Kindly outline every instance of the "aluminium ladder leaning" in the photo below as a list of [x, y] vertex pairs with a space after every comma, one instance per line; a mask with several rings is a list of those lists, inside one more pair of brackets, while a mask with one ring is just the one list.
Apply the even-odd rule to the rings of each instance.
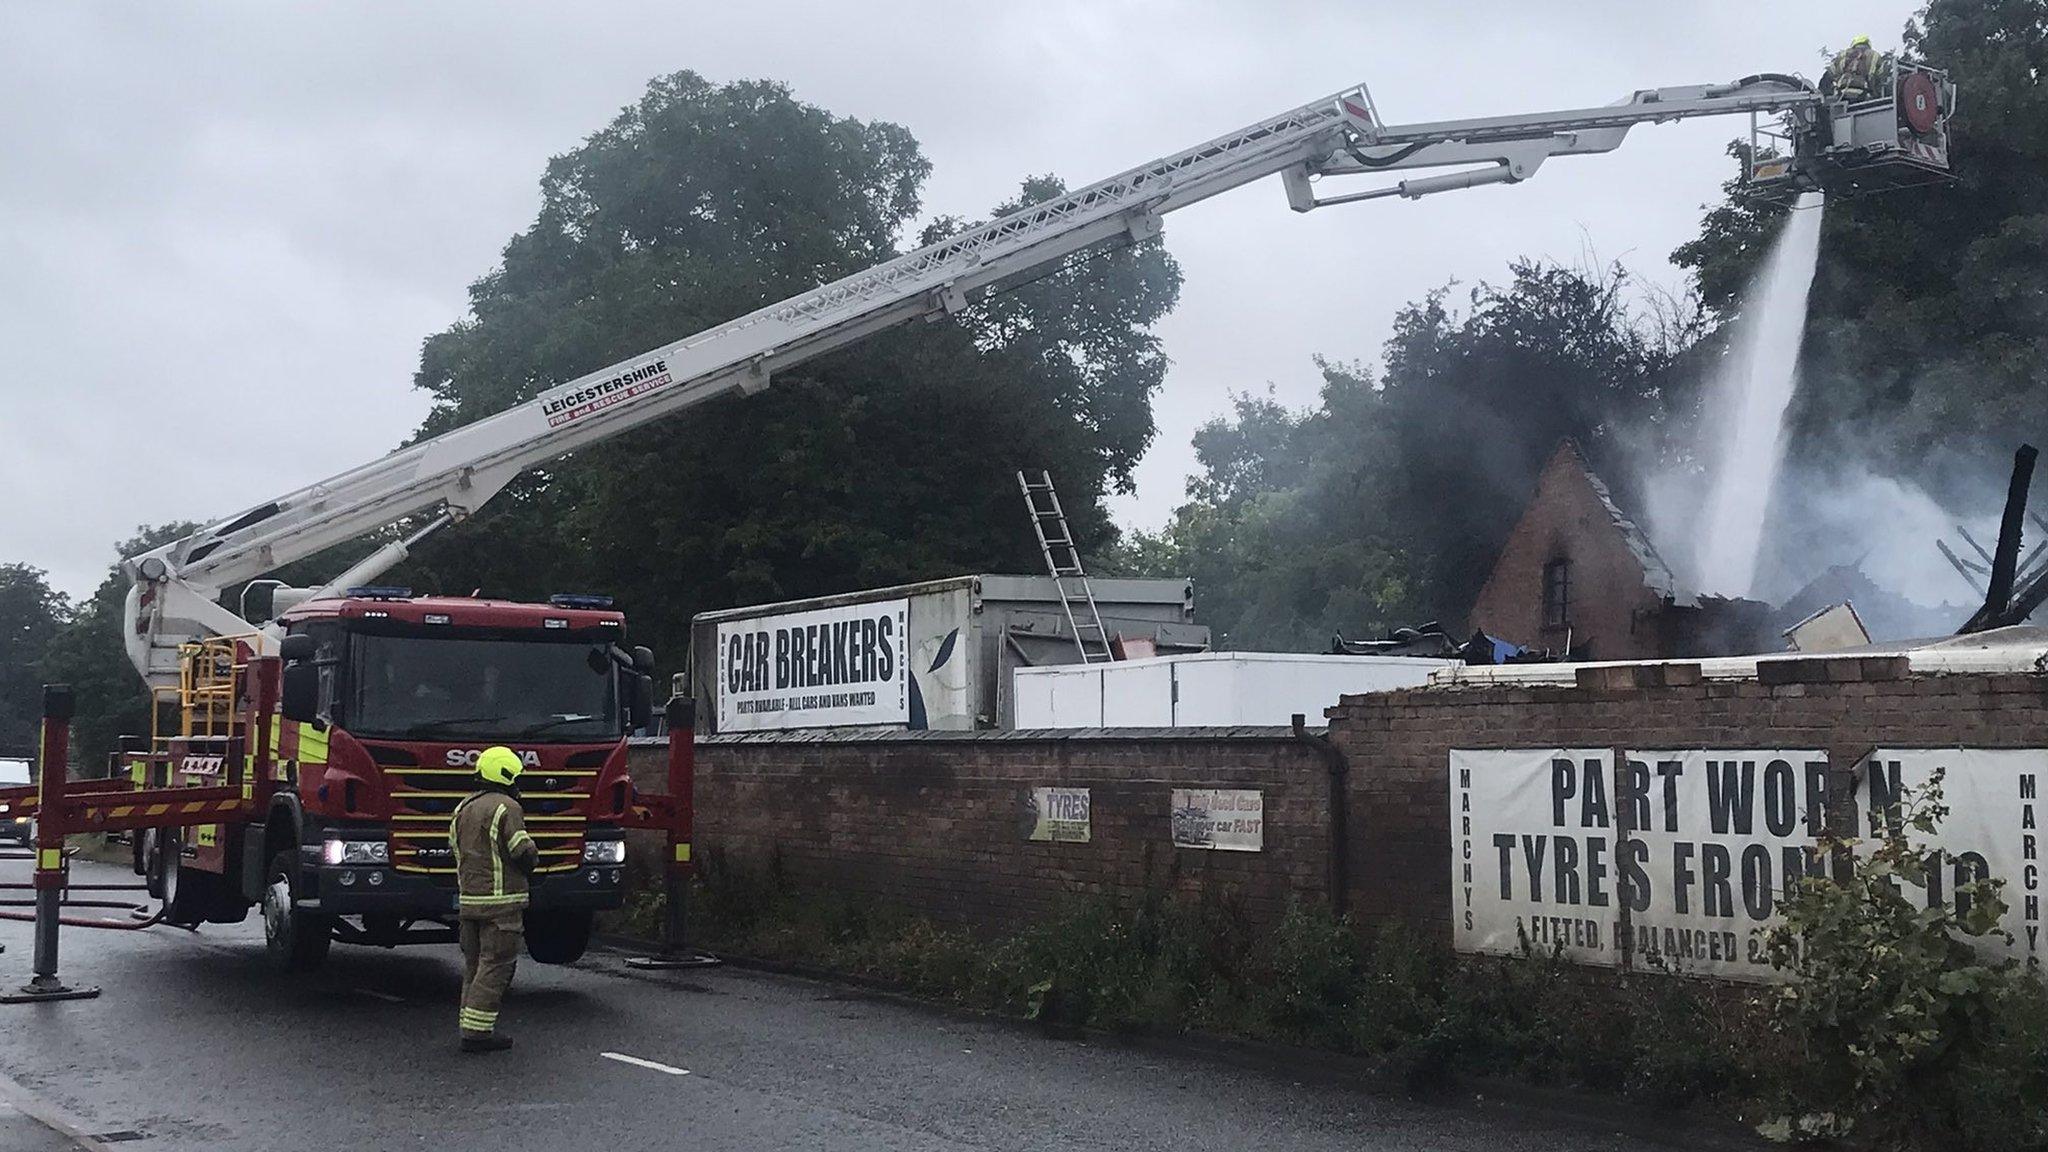
[[[1053, 580], [1083, 664], [1110, 661], [1116, 659], [1076, 545], [1048, 471], [1041, 470], [1040, 479], [1034, 483], [1021, 470], [1016, 474], [1034, 533]], [[1042, 506], [1037, 499], [1041, 493], [1047, 503]], [[1077, 611], [1077, 597], [1082, 607]]]

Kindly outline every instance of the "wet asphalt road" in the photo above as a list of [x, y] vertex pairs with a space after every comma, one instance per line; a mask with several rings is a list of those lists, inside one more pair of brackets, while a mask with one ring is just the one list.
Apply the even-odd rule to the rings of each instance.
[[[1423, 1106], [1156, 1051], [1045, 1038], [1025, 1028], [897, 1004], [826, 984], [729, 968], [654, 975], [628, 972], [615, 954], [594, 955], [573, 969], [521, 964], [504, 1025], [519, 1043], [510, 1053], [464, 1057], [453, 1051], [459, 959], [452, 945], [388, 951], [337, 946], [326, 968], [312, 977], [288, 979], [266, 968], [258, 919], [237, 926], [116, 932], [65, 929], [62, 975], [106, 990], [99, 1000], [0, 1008], [0, 1149], [243, 1150], [431, 1149], [435, 1152], [606, 1149], [1116, 1149], [1556, 1150], [1637, 1147], [1642, 1142], [1586, 1127], [1461, 1106]], [[0, 921], [0, 984], [11, 990], [29, 975], [30, 926]], [[84, 864], [74, 880], [120, 881], [125, 869]], [[656, 1063], [687, 1075], [615, 1060], [605, 1052]]]

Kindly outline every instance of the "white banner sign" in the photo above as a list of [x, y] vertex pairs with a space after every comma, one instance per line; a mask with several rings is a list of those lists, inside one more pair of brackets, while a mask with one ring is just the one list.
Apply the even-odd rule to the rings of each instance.
[[[1595, 748], [1485, 751], [1452, 750], [1450, 757], [1453, 866], [1454, 944], [1461, 951], [1514, 955], [1525, 942], [1538, 952], [1561, 946], [1565, 955], [1585, 963], [1615, 965], [1615, 871], [1608, 831], [1611, 813], [1570, 802], [1581, 774], [1599, 775], [1611, 754]], [[1553, 810], [1553, 789], [1564, 792]]]
[[1172, 793], [1170, 820], [1172, 841], [1176, 847], [1256, 852], [1263, 850], [1263, 793], [1257, 790], [1217, 789], [1174, 789]]
[[[2041, 784], [2048, 779], [2048, 750], [1878, 750], [1865, 765], [1859, 783], [1861, 811], [1875, 815], [1897, 810], [1901, 789], [1922, 790], [1938, 769], [1945, 769], [1941, 796], [1950, 813], [1937, 827], [1935, 842], [1955, 858], [1950, 868], [1919, 894], [1930, 905], [1943, 899], [1958, 903], [1957, 886], [1988, 877], [2004, 880], [2001, 895], [2008, 907], [1999, 925], [2014, 938], [2009, 946], [1986, 937], [1983, 944], [2000, 955], [2048, 960], [2042, 949]], [[1869, 824], [1859, 831], [1870, 834]]]
[[909, 717], [905, 640], [907, 599], [848, 605], [718, 624], [718, 730], [722, 732], [795, 728], [907, 724]]
[[1030, 802], [1031, 822], [1028, 840], [1039, 841], [1087, 843], [1091, 840], [1090, 790], [1086, 788], [1039, 787], [1032, 790]]
[[[1754, 979], [1772, 978], [1757, 929], [1772, 925], [1787, 878], [1808, 868], [1827, 774], [1824, 754], [1804, 750], [1629, 752], [1625, 774], [1616, 776], [1610, 749], [1454, 750], [1450, 755], [1454, 939], [1459, 950], [1511, 955], [1526, 946], [1590, 964], [1618, 967], [1625, 946], [1635, 966]], [[1633, 830], [1625, 845], [1616, 831], [1625, 822]]]
[[1777, 906], [1791, 881], [1821, 868], [1813, 847], [1824, 827], [1828, 761], [1825, 753], [1814, 750], [1628, 752], [1628, 790], [1637, 815], [1630, 850], [1647, 876], [1648, 892], [1630, 904], [1634, 966], [1761, 980], [1777, 979], [1766, 957], [1761, 931], [1778, 923]]

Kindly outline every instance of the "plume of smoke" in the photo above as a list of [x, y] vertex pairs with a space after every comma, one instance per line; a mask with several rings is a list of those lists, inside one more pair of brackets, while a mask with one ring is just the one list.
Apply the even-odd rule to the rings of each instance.
[[1767, 524], [1766, 545], [1759, 563], [1757, 590], [1770, 600], [1782, 600], [1829, 566], [1854, 562], [1880, 587], [1921, 605], [1964, 604], [1980, 598], [1938, 552], [1935, 541], [1945, 538], [1967, 554], [1955, 532], [1956, 524], [1966, 525], [1990, 546], [1980, 529], [1987, 527], [1995, 539], [2000, 505], [1985, 487], [1947, 505], [1912, 481], [1877, 473], [1859, 464], [1833, 466], [1807, 461], [1785, 469]]
[[[1940, 497], [1912, 480], [1873, 469], [1854, 453], [1831, 451], [1797, 451], [1784, 463], [1763, 521], [1753, 597], [1780, 604], [1828, 569], [1840, 565], [1856, 565], [1876, 586], [1921, 606], [1973, 606], [1981, 597], [1937, 551], [1936, 540], [1947, 540], [1962, 556], [1975, 558], [1955, 529], [1963, 525], [1988, 548], [1996, 536], [2005, 482], [1996, 453], [1952, 459], [1932, 471], [1958, 478]], [[1699, 589], [1699, 541], [1703, 518], [1704, 488], [1696, 465], [1654, 466], [1637, 478], [1646, 532], [1683, 584]]]

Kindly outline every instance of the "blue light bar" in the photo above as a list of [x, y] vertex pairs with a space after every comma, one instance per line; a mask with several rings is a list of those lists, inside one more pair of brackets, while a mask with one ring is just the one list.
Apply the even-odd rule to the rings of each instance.
[[586, 594], [558, 594], [550, 595], [548, 602], [551, 606], [568, 609], [611, 609], [614, 605], [614, 598], [608, 595]]
[[411, 588], [390, 586], [361, 586], [345, 589], [346, 598], [382, 600], [406, 600], [412, 598], [413, 594]]

